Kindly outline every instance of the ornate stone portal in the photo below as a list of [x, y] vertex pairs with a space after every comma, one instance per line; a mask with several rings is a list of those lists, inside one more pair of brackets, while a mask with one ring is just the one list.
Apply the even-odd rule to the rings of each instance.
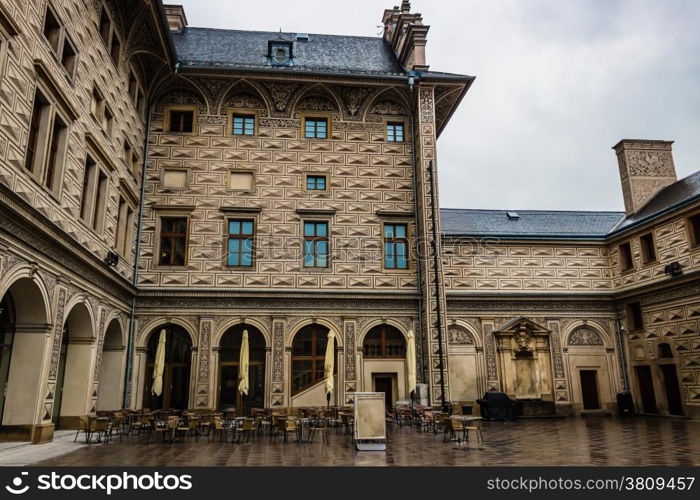
[[550, 346], [550, 331], [527, 319], [520, 317], [508, 322], [495, 332], [497, 351], [497, 357], [502, 377], [502, 390], [514, 399], [537, 399], [545, 401], [553, 401], [552, 369], [552, 360]]

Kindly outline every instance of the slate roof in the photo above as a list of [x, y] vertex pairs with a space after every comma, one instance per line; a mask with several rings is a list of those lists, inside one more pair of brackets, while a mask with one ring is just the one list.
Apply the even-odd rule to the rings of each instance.
[[[445, 236], [497, 237], [519, 239], [604, 239], [643, 223], [682, 205], [700, 198], [700, 171], [699, 171], [661, 190], [636, 214], [626, 218], [624, 212], [602, 211], [499, 210], [469, 209], [441, 209], [441, 230]], [[509, 218], [508, 213], [516, 213], [519, 218]]]
[[[309, 41], [296, 41], [296, 33], [230, 30], [188, 27], [181, 31], [171, 33], [178, 58], [183, 66], [207, 66], [214, 67], [277, 70], [281, 72], [300, 71], [379, 75], [405, 75], [404, 70], [399, 63], [390, 45], [381, 38], [373, 37], [309, 34]], [[279, 40], [293, 41], [294, 64], [290, 67], [282, 66], [270, 66], [267, 59], [268, 41]]]
[[666, 212], [671, 209], [700, 197], [700, 170], [668, 186], [655, 195], [647, 204], [643, 206], [639, 212], [621, 222], [612, 232], [617, 233], [643, 222], [653, 217]]
[[[441, 230], [445, 236], [459, 236], [520, 238], [603, 239], [625, 217], [623, 212], [548, 211], [544, 210], [495, 210], [473, 209], [441, 209]], [[508, 213], [517, 213], [520, 218], [514, 219], [508, 218]]]

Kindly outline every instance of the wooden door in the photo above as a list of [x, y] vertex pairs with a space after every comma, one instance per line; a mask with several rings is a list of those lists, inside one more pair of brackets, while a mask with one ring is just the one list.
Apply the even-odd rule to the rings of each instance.
[[635, 369], [637, 376], [642, 403], [642, 413], [658, 413], [656, 402], [652, 376], [650, 366], [637, 366]]
[[593, 410], [600, 409], [600, 400], [598, 392], [597, 378], [597, 374], [596, 370], [580, 370], [580, 378], [583, 408], [585, 410]]
[[663, 376], [669, 413], [672, 415], [684, 415], [684, 412], [682, 402], [682, 398], [678, 381], [678, 378], [675, 364], [659, 365]]
[[394, 399], [393, 398], [393, 378], [390, 376], [377, 376], [374, 380], [374, 388], [375, 392], [383, 392], [385, 395], [385, 402], [386, 408], [392, 408]]

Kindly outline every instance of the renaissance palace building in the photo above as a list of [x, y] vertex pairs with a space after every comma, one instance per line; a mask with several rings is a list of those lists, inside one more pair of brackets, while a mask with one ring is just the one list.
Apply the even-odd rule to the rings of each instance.
[[[622, 140], [615, 147], [625, 212], [471, 210], [439, 208], [437, 140], [468, 93], [474, 77], [433, 71], [425, 57], [428, 27], [407, 1], [382, 13], [383, 35], [375, 37], [211, 29], [189, 27], [183, 7], [154, 0], [0, 0], [0, 439], [39, 442], [51, 441], [55, 429], [75, 429], [82, 415], [121, 408], [220, 408], [241, 405], [236, 386], [242, 331], [250, 338], [250, 407], [325, 406], [323, 363], [328, 331], [337, 333], [334, 405], [349, 405], [357, 391], [384, 391], [388, 404], [409, 398], [405, 347], [409, 335], [416, 336], [419, 397], [429, 404], [476, 400], [489, 390], [534, 404], [530, 411], [569, 416], [618, 413], [617, 394], [631, 393], [636, 413], [700, 419], [700, 173], [677, 180], [670, 141]], [[162, 395], [155, 397], [150, 389], [158, 332], [168, 333]]]

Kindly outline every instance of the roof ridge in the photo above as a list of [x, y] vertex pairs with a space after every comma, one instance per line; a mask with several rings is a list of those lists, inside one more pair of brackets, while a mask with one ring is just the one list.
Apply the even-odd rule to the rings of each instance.
[[511, 212], [534, 213], [561, 213], [579, 215], [612, 214], [617, 215], [624, 215], [625, 211], [599, 210], [568, 210], [546, 209], [492, 209], [470, 208], [452, 208], [448, 207], [446, 208], [440, 208], [440, 210], [452, 211], [491, 212]]
[[383, 37], [376, 36], [358, 35], [331, 34], [317, 33], [310, 33], [305, 31], [283, 32], [264, 30], [250, 30], [238, 29], [220, 28], [206, 27], [188, 26], [178, 33], [185, 33], [189, 30], [203, 30], [228, 32], [251, 33], [277, 35], [289, 35], [293, 36], [299, 33], [307, 34], [311, 36], [338, 37], [336, 38], [360, 38], [374, 40], [384, 40]]

